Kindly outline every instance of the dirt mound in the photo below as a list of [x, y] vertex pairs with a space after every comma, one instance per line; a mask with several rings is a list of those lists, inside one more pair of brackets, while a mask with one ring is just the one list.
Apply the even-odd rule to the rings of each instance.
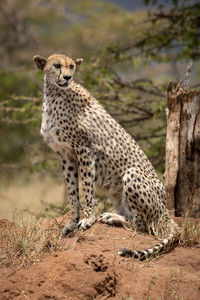
[[[5, 267], [1, 269], [0, 278], [0, 299], [4, 300], [17, 299], [36, 299], [43, 300], [48, 299], [65, 300], [86, 299], [90, 300], [95, 299], [122, 299], [126, 300], [153, 299], [174, 299], [189, 300], [200, 299], [200, 248], [189, 248], [177, 247], [170, 252], [163, 255], [155, 259], [145, 262], [140, 262], [132, 259], [122, 258], [117, 255], [117, 251], [124, 247], [135, 249], [143, 249], [157, 243], [153, 237], [146, 235], [136, 234], [123, 228], [108, 227], [107, 225], [97, 223], [92, 228], [85, 232], [79, 232], [65, 239], [64, 246], [61, 251], [52, 251], [50, 250], [27, 269], [22, 268], [11, 274], [9, 267]], [[0, 222], [0, 230], [4, 231], [6, 227], [13, 225], [4, 220]], [[57, 220], [61, 223], [61, 218]], [[66, 222], [66, 216], [63, 221]]]

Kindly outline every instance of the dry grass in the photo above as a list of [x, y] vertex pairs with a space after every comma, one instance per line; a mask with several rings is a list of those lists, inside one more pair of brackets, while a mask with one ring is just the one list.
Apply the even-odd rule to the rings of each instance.
[[[186, 217], [180, 218], [179, 222], [180, 233], [179, 242], [180, 246], [191, 247], [200, 247], [200, 228], [199, 219], [194, 219], [187, 216]], [[160, 238], [165, 238], [170, 232], [170, 227], [166, 225], [168, 224], [166, 222], [165, 215], [163, 215], [160, 219], [158, 223], [154, 224], [150, 224], [151, 226], [154, 230], [154, 234]], [[149, 228], [149, 233], [151, 233], [151, 231]]]
[[178, 275], [171, 272], [171, 273], [169, 277], [166, 281], [165, 286], [163, 298], [163, 300], [167, 300], [180, 299], [180, 295], [179, 297], [180, 291], [180, 282], [181, 284], [183, 274], [182, 273], [180, 269], [180, 273], [179, 277]]
[[167, 214], [163, 214], [159, 219], [159, 220], [154, 222], [152, 221], [148, 224], [147, 225], [148, 230], [149, 234], [155, 235], [156, 236], [160, 238], [165, 238], [170, 232], [170, 228], [168, 222], [166, 221], [168, 216]]
[[16, 213], [14, 216], [14, 224], [11, 226], [9, 226], [4, 230], [0, 232], [1, 248], [0, 266], [10, 267], [13, 271], [18, 269], [22, 267], [27, 268], [33, 263], [39, 260], [42, 254], [46, 252], [58, 250], [63, 248], [64, 242], [60, 237], [60, 227], [56, 220], [57, 219], [37, 219], [37, 217], [33, 216], [26, 212], [21, 213]]
[[200, 247], [200, 229], [199, 220], [195, 220], [188, 217], [185, 217], [184, 219], [183, 217], [180, 223], [181, 232], [180, 237], [180, 245], [182, 246], [191, 247], [195, 246], [196, 247]]

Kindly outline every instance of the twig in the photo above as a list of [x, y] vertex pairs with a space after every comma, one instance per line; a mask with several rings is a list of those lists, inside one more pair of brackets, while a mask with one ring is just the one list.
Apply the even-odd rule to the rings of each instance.
[[191, 59], [188, 64], [186, 69], [186, 73], [184, 85], [184, 89], [188, 91], [189, 91], [191, 86], [190, 85], [190, 79], [191, 73], [193, 62]]
[[31, 119], [24, 121], [13, 120], [5, 118], [2, 118], [1, 121], [6, 123], [13, 124], [20, 124], [24, 125], [28, 124], [32, 122], [36, 122], [38, 120], [36, 119]]

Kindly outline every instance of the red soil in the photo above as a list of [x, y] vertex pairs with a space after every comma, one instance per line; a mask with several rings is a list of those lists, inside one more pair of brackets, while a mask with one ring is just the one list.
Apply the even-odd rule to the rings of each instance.
[[[131, 258], [122, 258], [117, 255], [117, 251], [124, 247], [142, 249], [156, 243], [156, 240], [152, 236], [137, 234], [134, 237], [132, 232], [122, 228], [109, 227], [106, 225], [97, 223], [93, 227], [77, 238], [77, 234], [71, 237], [65, 239], [65, 250], [54, 252], [48, 252], [38, 262], [33, 264], [27, 269], [21, 269], [9, 276], [5, 276], [11, 271], [8, 268], [0, 269], [0, 299], [4, 300], [17, 299], [36, 299], [43, 300], [47, 299], [64, 300], [86, 299], [90, 300], [95, 299], [103, 299], [138, 300], [142, 299], [151, 300], [170, 300], [174, 299], [187, 300], [191, 300], [200, 299], [200, 248], [189, 248], [177, 247], [170, 252], [163, 255], [150, 261], [144, 262], [137, 261]], [[3, 230], [10, 223], [3, 219], [0, 223], [0, 230]]]

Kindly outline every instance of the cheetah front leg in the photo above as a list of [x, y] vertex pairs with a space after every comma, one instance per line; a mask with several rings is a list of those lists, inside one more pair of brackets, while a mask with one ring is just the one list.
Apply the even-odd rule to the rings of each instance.
[[69, 233], [73, 231], [77, 228], [78, 228], [78, 223], [80, 219], [80, 208], [79, 195], [78, 174], [78, 169], [77, 162], [69, 157], [69, 156], [64, 155], [60, 156], [61, 162], [66, 183], [70, 200], [71, 208], [71, 222], [64, 227], [62, 231], [62, 235], [65, 236]]
[[79, 159], [80, 174], [84, 196], [84, 199], [86, 207], [85, 206], [84, 212], [85, 218], [84, 218], [80, 221], [78, 225], [80, 229], [84, 229], [85, 230], [89, 228], [96, 222], [95, 209], [94, 189], [95, 173], [95, 160], [93, 155], [90, 151], [90, 149], [83, 149], [77, 152], [78, 161]]

